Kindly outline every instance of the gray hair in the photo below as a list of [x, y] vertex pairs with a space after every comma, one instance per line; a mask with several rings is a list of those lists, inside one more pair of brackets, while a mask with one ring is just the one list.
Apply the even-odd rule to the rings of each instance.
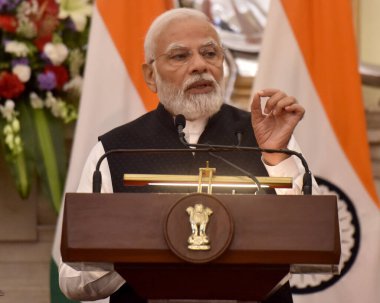
[[212, 25], [208, 17], [202, 12], [195, 9], [185, 8], [176, 8], [167, 11], [157, 17], [153, 22], [147, 32], [144, 43], [145, 61], [147, 63], [154, 59], [154, 54], [156, 50], [156, 46], [157, 38], [161, 33], [165, 26], [173, 20], [187, 18], [197, 18], [208, 22]]

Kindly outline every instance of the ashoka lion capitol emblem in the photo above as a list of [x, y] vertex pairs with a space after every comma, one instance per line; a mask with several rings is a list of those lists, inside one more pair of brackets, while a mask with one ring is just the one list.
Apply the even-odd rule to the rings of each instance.
[[213, 211], [209, 208], [205, 207], [201, 204], [195, 204], [194, 207], [191, 206], [186, 209], [186, 211], [189, 215], [189, 219], [191, 226], [192, 233], [188, 239], [188, 249], [193, 250], [209, 250], [210, 248], [208, 236], [206, 234], [206, 228], [209, 221], [209, 217], [212, 215]]

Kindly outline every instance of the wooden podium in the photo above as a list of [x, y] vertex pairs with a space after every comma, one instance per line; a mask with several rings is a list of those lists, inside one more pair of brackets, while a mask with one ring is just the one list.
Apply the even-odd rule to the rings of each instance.
[[[204, 299], [227, 300], [262, 300], [276, 290], [288, 280], [291, 269], [297, 265], [309, 265], [336, 268], [340, 257], [340, 243], [336, 196], [217, 195], [191, 194], [135, 194], [131, 193], [97, 194], [67, 193], [65, 202], [61, 249], [63, 262], [113, 262], [116, 269], [142, 297], [153, 299]], [[217, 200], [219, 204], [210, 207], [213, 211], [206, 229], [210, 242], [210, 251], [189, 251], [187, 240], [192, 231], [185, 205], [201, 202], [207, 205], [209, 200]]]

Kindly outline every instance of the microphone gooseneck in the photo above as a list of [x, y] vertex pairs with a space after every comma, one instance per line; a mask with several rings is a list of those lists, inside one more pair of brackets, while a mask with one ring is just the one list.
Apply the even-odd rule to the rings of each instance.
[[[264, 192], [262, 190], [261, 184], [257, 177], [253, 175], [249, 172], [221, 156], [214, 153], [214, 152], [211, 151], [207, 153], [213, 157], [222, 161], [231, 167], [232, 167], [239, 171], [250, 178], [255, 183], [257, 187], [257, 192], [256, 190], [255, 194]], [[183, 131], [186, 126], [186, 120], [184, 116], [185, 115], [180, 114], [175, 117], [175, 126], [178, 132], [179, 138], [182, 144], [183, 144], [187, 147], [191, 147], [192, 145], [188, 143], [185, 139], [185, 135]], [[238, 145], [240, 145], [243, 131], [237, 129], [236, 134], [240, 134], [240, 141], [238, 136]], [[207, 144], [206, 146], [212, 150], [213, 149], [213, 145]], [[239, 129], [241, 128], [240, 126]]]
[[[287, 149], [267, 149], [256, 147], [237, 146], [205, 144], [190, 144], [186, 142], [183, 130], [186, 125], [186, 119], [182, 114], [175, 117], [175, 125], [177, 129], [179, 138], [181, 142], [186, 148], [180, 149], [176, 148], [172, 149], [168, 148], [169, 149], [113, 149], [106, 152], [98, 159], [95, 170], [93, 174], [93, 193], [101, 193], [102, 178], [100, 170], [100, 166], [103, 160], [112, 154], [121, 153], [127, 154], [146, 153], [170, 153], [207, 152], [212, 156], [225, 162], [229, 161], [221, 157], [215, 155], [215, 152], [231, 152], [235, 151], [256, 152], [278, 153], [282, 153], [295, 156], [300, 159], [305, 170], [303, 181], [302, 191], [304, 195], [312, 195], [312, 176], [307, 163], [305, 159], [301, 153]], [[255, 181], [255, 177], [241, 168], [237, 167], [232, 163], [227, 163], [244, 173], [254, 181], [259, 188], [259, 182]], [[197, 149], [192, 149], [188, 147], [194, 147]]]
[[[238, 126], [235, 131], [238, 141], [238, 145], [234, 146], [219, 145], [209, 144], [188, 144], [184, 138], [183, 128], [184, 128], [186, 124], [186, 120], [183, 115], [177, 115], [176, 118], [179, 117], [177, 121], [182, 121], [181, 124], [175, 124], [178, 132], [181, 143], [188, 147], [202, 148], [206, 148], [211, 149], [209, 154], [215, 151], [250, 151], [272, 153], [282, 153], [291, 156], [293, 155], [299, 158], [305, 170], [304, 174], [303, 179], [302, 191], [304, 195], [312, 195], [312, 175], [305, 158], [303, 157], [302, 153], [287, 149], [272, 149], [256, 147], [250, 147], [240, 146], [243, 134], [242, 125]], [[179, 125], [184, 126], [180, 129]], [[252, 177], [249, 173], [247, 176]]]
[[264, 193], [266, 192], [262, 191], [262, 187], [260, 182], [257, 178], [257, 177], [253, 175], [249, 172], [240, 167], [228, 160], [223, 157], [212, 152], [209, 152], [208, 154], [215, 158], [220, 160], [227, 164], [228, 165], [236, 169], [242, 173], [250, 178], [254, 182], [257, 187], [257, 192], [256, 190], [255, 195]]

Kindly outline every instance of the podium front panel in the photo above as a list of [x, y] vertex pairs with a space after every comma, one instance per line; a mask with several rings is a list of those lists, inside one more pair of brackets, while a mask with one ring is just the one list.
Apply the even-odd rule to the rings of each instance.
[[[336, 196], [324, 196], [228, 195], [213, 195], [224, 204], [230, 214], [234, 225], [234, 231], [230, 245], [224, 253], [211, 262], [217, 264], [338, 264], [340, 256], [340, 244]], [[187, 194], [137, 194], [131, 193], [101, 194], [70, 193], [66, 195], [61, 251], [64, 262], [105, 262], [137, 264], [175, 264], [186, 263], [170, 250], [164, 236], [165, 221], [172, 206]], [[183, 224], [186, 233], [191, 234], [190, 224], [186, 220]], [[208, 229], [213, 230], [213, 220], [211, 216]]]

